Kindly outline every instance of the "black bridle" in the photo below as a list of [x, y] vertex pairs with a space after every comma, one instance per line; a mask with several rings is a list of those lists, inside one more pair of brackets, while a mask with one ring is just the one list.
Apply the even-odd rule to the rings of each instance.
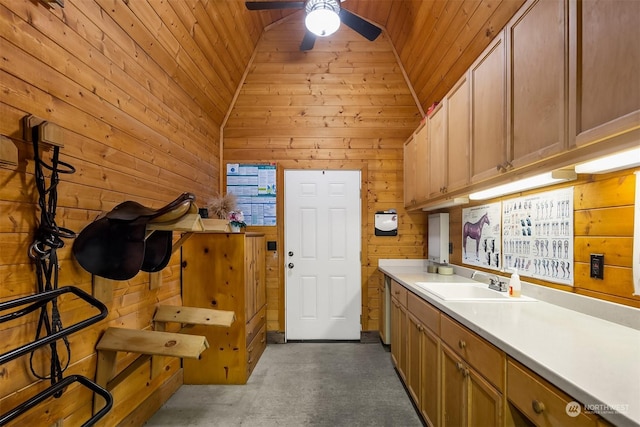
[[[71, 165], [59, 160], [59, 146], [53, 146], [53, 153], [50, 165], [45, 163], [39, 153], [39, 135], [38, 128], [33, 128], [33, 145], [35, 165], [35, 179], [39, 197], [38, 202], [41, 212], [39, 225], [36, 230], [34, 240], [29, 249], [29, 257], [35, 262], [37, 289], [38, 293], [58, 289], [58, 274], [59, 266], [57, 250], [65, 245], [63, 239], [71, 239], [76, 237], [75, 233], [67, 228], [59, 227], [55, 222], [57, 203], [57, 187], [59, 180], [59, 174], [74, 174], [75, 168]], [[69, 365], [71, 357], [71, 351], [67, 336], [62, 339], [67, 351], [67, 360], [63, 367], [55, 341], [49, 344], [51, 353], [50, 370], [49, 375], [43, 375], [36, 372], [33, 364], [35, 351], [31, 352], [30, 361], [30, 369], [34, 376], [40, 379], [50, 379], [52, 385], [62, 381], [64, 372]], [[63, 329], [57, 302], [57, 299], [52, 299], [49, 312], [48, 304], [44, 304], [41, 308], [35, 339], [37, 340], [43, 336], [51, 335]], [[45, 170], [50, 171], [49, 184], [47, 187]], [[61, 391], [55, 395], [59, 397]]]

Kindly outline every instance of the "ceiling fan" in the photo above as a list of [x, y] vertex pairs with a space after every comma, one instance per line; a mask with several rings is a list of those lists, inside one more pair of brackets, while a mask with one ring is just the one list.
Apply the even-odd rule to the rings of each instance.
[[300, 51], [307, 51], [312, 49], [317, 36], [324, 37], [331, 35], [339, 28], [341, 22], [348, 26], [372, 42], [381, 34], [381, 29], [347, 10], [340, 7], [340, 0], [307, 0], [305, 1], [246, 1], [245, 4], [248, 10], [300, 9], [305, 9], [306, 16], [305, 21], [306, 30], [305, 35], [300, 46]]

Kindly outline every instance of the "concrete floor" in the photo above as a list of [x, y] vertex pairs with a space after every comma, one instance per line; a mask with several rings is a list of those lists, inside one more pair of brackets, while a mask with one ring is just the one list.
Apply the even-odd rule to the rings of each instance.
[[147, 423], [147, 427], [164, 426], [242, 426], [246, 427], [291, 426], [423, 426], [392, 365], [389, 352], [379, 343], [288, 343], [268, 345], [266, 350], [246, 385], [235, 386], [223, 385], [183, 385]]

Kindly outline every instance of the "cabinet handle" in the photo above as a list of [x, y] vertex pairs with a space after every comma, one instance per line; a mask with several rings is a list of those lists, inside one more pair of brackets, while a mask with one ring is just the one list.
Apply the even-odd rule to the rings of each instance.
[[532, 407], [535, 413], [540, 414], [544, 412], [545, 408], [545, 406], [543, 402], [537, 400], [533, 400], [532, 403]]
[[466, 342], [463, 340], [459, 340], [459, 341], [458, 345], [460, 349], [465, 349], [466, 347]]
[[464, 367], [464, 366], [461, 362], [457, 362], [456, 364], [456, 368], [460, 371], [462, 371]]

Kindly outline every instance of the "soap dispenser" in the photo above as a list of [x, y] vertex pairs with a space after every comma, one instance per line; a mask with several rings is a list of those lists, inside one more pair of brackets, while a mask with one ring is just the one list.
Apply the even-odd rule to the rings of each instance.
[[519, 276], [517, 270], [517, 268], [513, 268], [514, 272], [511, 276], [509, 284], [509, 296], [512, 297], [520, 297], [521, 295], [521, 284]]

